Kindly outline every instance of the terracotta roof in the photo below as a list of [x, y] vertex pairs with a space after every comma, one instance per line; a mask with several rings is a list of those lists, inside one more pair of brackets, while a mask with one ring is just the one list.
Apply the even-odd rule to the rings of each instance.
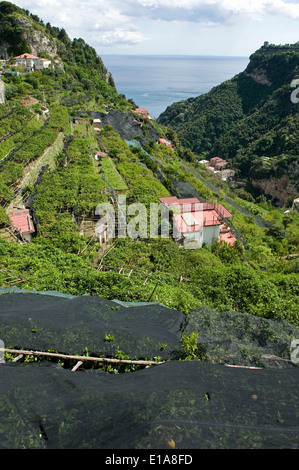
[[166, 139], [162, 138], [161, 138], [157, 141], [160, 143], [165, 145], [169, 147], [172, 147], [172, 142]]
[[201, 218], [202, 213], [196, 212], [192, 212], [187, 214], [191, 216], [194, 222], [195, 223], [189, 224], [188, 224], [182, 215], [178, 214], [174, 215], [174, 224], [179, 232], [180, 233], [188, 233], [202, 230], [203, 225], [202, 216]]
[[182, 212], [184, 209], [184, 212], [188, 211], [201, 211], [202, 209], [202, 203], [196, 198], [192, 198], [178, 199], [178, 198], [174, 196], [175, 197], [164, 197], [160, 198], [160, 201], [169, 207], [173, 205], [176, 205]]
[[95, 155], [96, 155], [100, 157], [104, 158], [108, 157], [108, 154], [103, 152], [97, 151], [96, 150]]
[[28, 53], [25, 53], [19, 56], [15, 57], [15, 59], [38, 59], [38, 57]]
[[[216, 226], [221, 225], [220, 221], [219, 216], [215, 210], [210, 210], [206, 211], [196, 211], [183, 214], [174, 214], [174, 223], [177, 229], [181, 233], [188, 233], [202, 230], [203, 227], [212, 226]], [[190, 222], [188, 224], [188, 220], [185, 215], [189, 215]]]
[[32, 219], [29, 213], [29, 209], [17, 208], [11, 211], [9, 215], [11, 221], [13, 226], [19, 230], [22, 234], [30, 233], [34, 233], [35, 231]]
[[229, 217], [233, 217], [233, 215], [221, 204], [217, 204], [216, 207], [217, 212], [222, 215], [222, 216], [226, 218]]
[[144, 117], [149, 117], [149, 113], [147, 109], [143, 108], [137, 108], [133, 111], [136, 113], [138, 113], [138, 114], [143, 116]]

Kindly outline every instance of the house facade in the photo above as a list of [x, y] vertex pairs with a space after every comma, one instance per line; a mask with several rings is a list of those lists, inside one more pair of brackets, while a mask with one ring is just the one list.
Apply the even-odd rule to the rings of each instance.
[[28, 53], [24, 53], [16, 57], [15, 58], [16, 65], [23, 66], [27, 72], [31, 72], [37, 70], [42, 70], [50, 67], [51, 63], [51, 61], [47, 59], [43, 58], [40, 58], [34, 55]]
[[231, 233], [229, 228], [224, 223], [224, 219], [233, 217], [231, 213], [221, 204], [216, 204], [202, 203], [196, 198], [177, 199], [176, 197], [159, 198], [163, 205], [173, 212], [172, 220], [173, 224], [173, 237], [177, 240], [183, 240], [186, 248], [188, 248], [188, 244], [193, 247], [195, 242], [198, 248], [206, 245], [210, 246], [215, 240], [222, 241], [233, 244], [235, 240]]

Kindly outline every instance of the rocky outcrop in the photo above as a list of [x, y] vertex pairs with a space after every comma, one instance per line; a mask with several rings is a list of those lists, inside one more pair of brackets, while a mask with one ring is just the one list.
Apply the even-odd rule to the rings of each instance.
[[256, 68], [252, 70], [254, 71], [249, 72], [245, 71], [244, 74], [247, 78], [248, 77], [252, 78], [255, 82], [259, 84], [271, 86], [272, 84], [270, 80], [268, 79], [266, 71], [262, 68]]
[[22, 30], [22, 37], [29, 46], [31, 50], [31, 54], [41, 57], [46, 53], [50, 57], [51, 57], [60, 68], [64, 68], [62, 61], [58, 55], [57, 50], [57, 46], [55, 40], [46, 35], [42, 29], [33, 28], [31, 21], [25, 17], [19, 16], [21, 17], [17, 17], [15, 21], [21, 26]]
[[272, 198], [277, 200], [279, 204], [284, 205], [290, 196], [292, 196], [298, 192], [295, 184], [292, 180], [289, 175], [285, 174], [281, 178], [277, 178], [271, 177], [267, 179], [253, 180], [252, 183], [253, 185], [263, 191], [263, 193], [267, 194], [272, 196]]
[[9, 46], [9, 44], [4, 42], [2, 43], [0, 43], [0, 58], [5, 59], [3, 60], [8, 60], [9, 58], [8, 50]]

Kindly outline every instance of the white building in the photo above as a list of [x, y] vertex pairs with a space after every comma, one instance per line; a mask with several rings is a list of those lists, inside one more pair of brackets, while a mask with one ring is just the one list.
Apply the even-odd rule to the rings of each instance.
[[177, 199], [175, 196], [159, 198], [165, 207], [178, 209], [173, 214], [173, 237], [178, 240], [183, 238], [186, 249], [190, 243], [190, 249], [196, 245], [200, 247], [204, 244], [210, 246], [214, 241], [222, 239], [222, 232], [223, 220], [226, 218], [231, 218], [232, 214], [221, 204], [216, 204], [202, 203], [196, 198]]
[[41, 70], [49, 68], [51, 64], [51, 60], [50, 60], [43, 58], [39, 58], [35, 61], [34, 66], [35, 70]]
[[52, 61], [44, 58], [40, 58], [31, 54], [27, 53], [22, 54], [22, 55], [15, 57], [16, 65], [19, 65], [24, 67], [27, 72], [29, 72], [37, 70], [42, 70], [50, 67]]

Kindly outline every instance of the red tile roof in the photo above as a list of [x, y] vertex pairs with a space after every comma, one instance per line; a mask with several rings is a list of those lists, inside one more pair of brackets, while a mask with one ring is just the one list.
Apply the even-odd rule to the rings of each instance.
[[226, 218], [233, 217], [233, 216], [222, 204], [218, 204], [215, 206], [215, 210], [222, 216]]
[[203, 204], [196, 198], [191, 198], [179, 199], [176, 197], [164, 197], [160, 198], [160, 200], [164, 204], [169, 207], [173, 205], [176, 205], [180, 210], [185, 212], [190, 211], [198, 211], [203, 210], [202, 208]]
[[172, 148], [172, 142], [166, 139], [162, 138], [161, 138], [157, 141], [161, 144], [165, 145], [170, 148]]
[[25, 53], [16, 57], [14, 58], [17, 59], [38, 59], [38, 57], [28, 53]]
[[192, 217], [194, 223], [190, 224], [187, 223], [184, 217], [186, 214], [174, 214], [174, 223], [177, 229], [181, 233], [187, 233], [196, 231], [200, 231], [204, 227], [221, 225], [221, 222], [219, 216], [216, 211], [212, 210], [206, 211], [198, 211], [186, 213]]
[[134, 111], [134, 112], [139, 114], [140, 115], [144, 117], [149, 118], [150, 116], [147, 109], [143, 108], [136, 108]]
[[12, 210], [9, 215], [11, 221], [13, 226], [19, 230], [22, 234], [34, 233], [35, 231], [32, 219], [29, 213], [29, 209], [24, 209], [18, 208]]
[[[227, 217], [233, 217], [232, 215], [223, 205], [219, 204], [214, 205], [207, 203], [202, 203], [196, 198], [191, 198], [179, 199], [174, 196], [170, 197], [163, 197], [159, 200], [168, 207], [175, 206], [181, 211], [181, 214], [175, 214], [173, 218], [176, 226], [180, 233], [185, 233], [199, 230], [203, 227], [221, 225], [222, 218]], [[190, 225], [187, 224], [184, 217], [186, 214], [190, 214], [190, 218], [194, 223]]]
[[108, 156], [108, 154], [103, 152], [97, 151], [96, 150], [95, 155], [96, 155], [103, 158], [107, 158]]

